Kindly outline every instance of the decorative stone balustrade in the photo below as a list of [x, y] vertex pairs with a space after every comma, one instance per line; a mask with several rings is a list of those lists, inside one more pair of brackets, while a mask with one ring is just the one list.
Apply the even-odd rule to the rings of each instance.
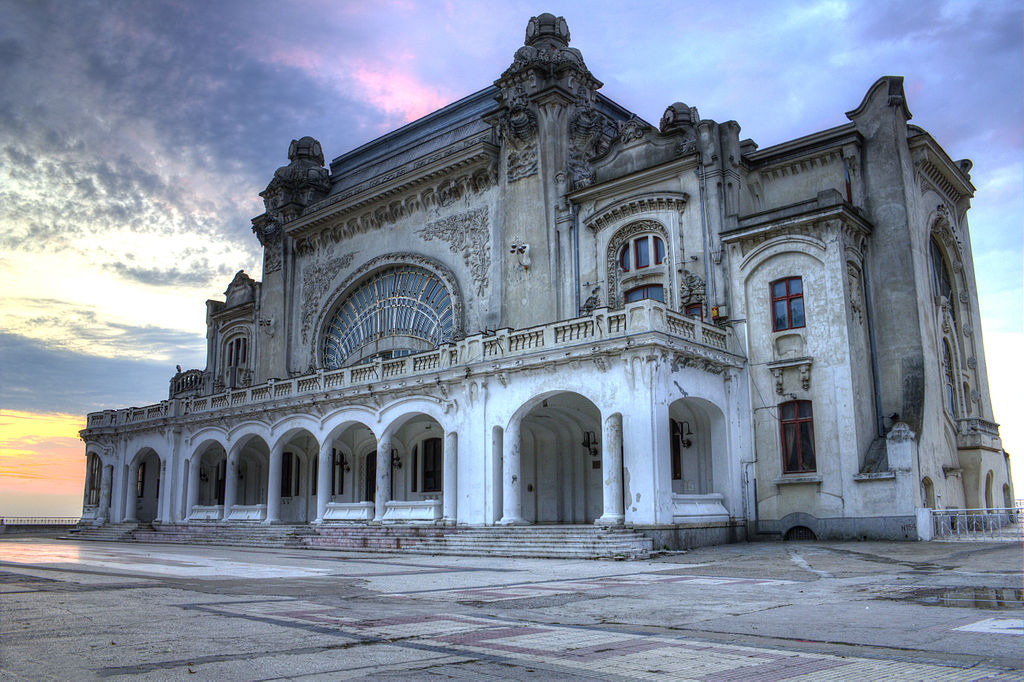
[[[728, 330], [668, 310], [661, 304], [651, 300], [630, 304], [623, 310], [596, 309], [591, 315], [519, 330], [505, 329], [473, 335], [430, 351], [388, 360], [377, 359], [372, 362], [333, 370], [325, 370], [285, 380], [271, 380], [261, 385], [230, 390], [211, 396], [194, 396], [170, 400], [154, 405], [91, 413], [88, 417], [87, 429], [133, 424], [163, 418], [181, 416], [351, 388], [487, 362], [560, 350], [653, 333], [708, 349], [737, 355]], [[184, 377], [200, 370], [190, 370], [178, 376]]]
[[202, 394], [204, 387], [204, 383], [205, 372], [200, 369], [191, 369], [184, 372], [177, 373], [170, 381], [169, 399], [178, 398]]

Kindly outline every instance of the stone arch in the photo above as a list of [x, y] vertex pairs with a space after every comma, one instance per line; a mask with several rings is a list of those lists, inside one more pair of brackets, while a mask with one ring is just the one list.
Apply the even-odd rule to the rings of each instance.
[[986, 473], [984, 497], [986, 509], [990, 511], [995, 508], [994, 493], [994, 472], [990, 470]]
[[410, 266], [425, 270], [442, 282], [448, 294], [452, 309], [452, 321], [451, 340], [459, 340], [465, 336], [465, 304], [463, 295], [457, 279], [450, 269], [435, 259], [419, 254], [406, 252], [387, 254], [371, 259], [355, 270], [341, 282], [327, 298], [328, 304], [323, 307], [317, 319], [312, 341], [311, 356], [319, 367], [325, 367], [324, 346], [329, 324], [338, 310], [346, 301], [350, 293], [376, 273], [393, 266]]
[[[348, 408], [339, 411], [324, 420], [322, 444], [329, 449], [331, 470], [321, 469], [328, 478], [328, 494], [323, 501], [318, 498], [318, 515], [324, 520], [369, 520], [373, 514], [374, 494], [367, 495], [367, 486], [373, 487], [375, 479], [375, 469], [377, 445], [377, 436], [369, 425], [376, 422], [375, 413], [365, 408], [352, 409]], [[321, 468], [326, 463], [321, 459]]]
[[318, 422], [301, 414], [285, 420], [275, 426], [274, 431], [281, 432], [270, 447], [267, 472], [267, 522], [306, 523], [313, 520], [316, 514], [317, 477], [319, 462], [320, 442], [316, 434]]
[[126, 507], [125, 520], [148, 523], [157, 519], [159, 515], [159, 503], [166, 483], [163, 479], [164, 461], [153, 447], [147, 445], [141, 447], [129, 461], [126, 485]]
[[1011, 489], [1009, 483], [1005, 483], [1002, 487], [1003, 499], [1003, 504], [1005, 509], [1011, 509], [1015, 506]]
[[726, 507], [730, 502], [727, 498], [730, 464], [727, 445], [726, 422], [723, 410], [716, 404], [704, 398], [688, 396], [676, 400], [668, 405], [669, 426], [668, 451], [660, 456], [658, 466], [666, 475], [661, 479], [667, 481], [673, 508], [673, 520], [678, 523], [728, 520], [729, 514]]
[[516, 410], [504, 431], [503, 458], [504, 504], [503, 523], [592, 523], [603, 514], [603, 497], [600, 441], [603, 437], [601, 410], [595, 402], [580, 392], [569, 390], [553, 390], [532, 397]]
[[[196, 513], [205, 520], [216, 520], [222, 516], [222, 507], [224, 501], [227, 461], [227, 450], [223, 439], [211, 435], [201, 439], [193, 449], [189, 462], [189, 489], [188, 514], [191, 519]], [[197, 506], [209, 508], [208, 513], [198, 513]], [[213, 508], [220, 508], [220, 513], [216, 513]]]
[[661, 222], [651, 219], [643, 219], [630, 222], [620, 228], [613, 234], [608, 243], [605, 262], [607, 287], [606, 298], [608, 307], [615, 309], [623, 307], [624, 302], [622, 281], [626, 279], [620, 269], [618, 260], [620, 252], [630, 241], [645, 234], [653, 234], [661, 239], [665, 249], [663, 264], [654, 266], [654, 254], [650, 254], [651, 262], [650, 273], [637, 280], [637, 284], [660, 283], [664, 288], [665, 305], [673, 310], [674, 306], [673, 277], [673, 250], [668, 231]]
[[225, 520], [258, 521], [265, 519], [270, 451], [265, 427], [236, 433], [228, 450], [224, 507]]

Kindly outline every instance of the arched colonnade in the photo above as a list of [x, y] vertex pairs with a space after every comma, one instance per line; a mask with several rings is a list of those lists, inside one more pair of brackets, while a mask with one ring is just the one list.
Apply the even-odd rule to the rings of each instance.
[[[459, 522], [459, 493], [475, 507], [463, 523], [620, 525], [626, 520], [628, 491], [623, 488], [632, 460], [634, 473], [646, 467], [675, 516], [691, 516], [687, 509], [706, 509], [710, 499], [722, 513], [720, 491], [730, 477], [722, 411], [708, 400], [680, 398], [653, 416], [604, 407], [574, 390], [556, 390], [536, 394], [511, 411], [495, 410], [490, 425], [457, 423], [434, 402], [415, 398], [395, 403], [379, 413], [349, 408], [321, 420], [308, 415], [292, 415], [271, 426], [261, 421], [242, 422], [229, 429], [208, 426], [183, 442], [173, 493], [165, 484], [171, 459], [159, 443], [133, 444], [121, 477], [121, 521], [239, 521], [273, 523], [372, 522]], [[467, 430], [462, 456], [480, 460], [461, 464], [459, 428]], [[639, 432], [652, 429], [664, 433], [657, 439]], [[459, 491], [459, 469], [467, 478]], [[490, 434], [489, 448], [484, 447], [485, 432]]]

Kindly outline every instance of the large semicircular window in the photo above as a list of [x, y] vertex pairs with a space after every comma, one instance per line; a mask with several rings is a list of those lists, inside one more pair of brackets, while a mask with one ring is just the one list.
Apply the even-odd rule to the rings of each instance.
[[335, 369], [373, 356], [398, 357], [429, 349], [451, 340], [453, 329], [453, 308], [450, 294], [442, 281], [428, 270], [408, 265], [398, 265], [379, 270], [350, 290], [329, 320], [324, 338], [323, 353], [325, 369]]

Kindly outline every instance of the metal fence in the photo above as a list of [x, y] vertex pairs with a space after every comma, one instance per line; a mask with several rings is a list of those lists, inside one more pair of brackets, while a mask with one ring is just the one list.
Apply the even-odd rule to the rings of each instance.
[[79, 517], [23, 517], [5, 516], [0, 518], [0, 527], [7, 526], [65, 526], [76, 525], [79, 521]]
[[1024, 525], [1022, 525], [1022, 508], [1019, 506], [1010, 508], [982, 509], [955, 509], [931, 510], [935, 540], [959, 541], [1011, 541], [1020, 542], [1024, 541]]

